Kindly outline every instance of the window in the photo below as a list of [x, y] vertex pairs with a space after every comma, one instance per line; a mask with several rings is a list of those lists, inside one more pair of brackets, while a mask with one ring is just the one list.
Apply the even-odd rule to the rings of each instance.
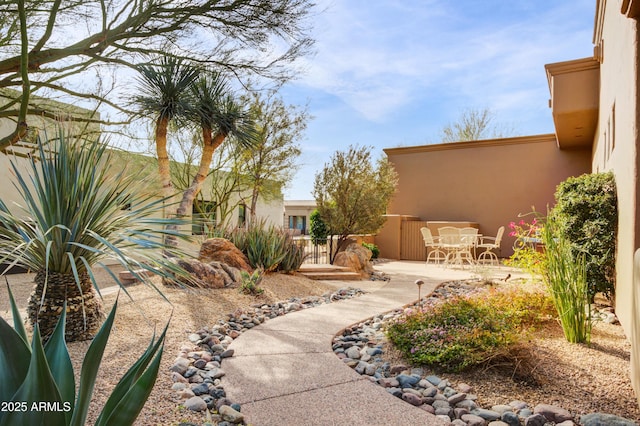
[[215, 229], [216, 221], [216, 210], [217, 206], [215, 202], [208, 201], [194, 200], [192, 211], [192, 235], [208, 235]]
[[290, 230], [296, 230], [300, 231], [300, 234], [305, 234], [306, 232], [306, 216], [289, 216], [289, 226], [288, 226]]

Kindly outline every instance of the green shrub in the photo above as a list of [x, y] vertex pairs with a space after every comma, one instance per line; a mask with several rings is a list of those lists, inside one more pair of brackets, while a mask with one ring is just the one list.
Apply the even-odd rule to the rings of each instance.
[[322, 244], [322, 245], [326, 244], [326, 241], [329, 234], [328, 228], [317, 209], [315, 209], [310, 216], [310, 235], [313, 242], [316, 245]]
[[287, 235], [288, 241], [286, 245], [286, 253], [284, 257], [278, 266], [276, 271], [287, 273], [297, 271], [303, 263], [308, 256], [305, 252], [304, 244], [298, 244], [297, 242]]
[[578, 255], [576, 260], [567, 237], [560, 231], [554, 219], [549, 217], [544, 225], [542, 235], [545, 246], [546, 254], [545, 271], [543, 275], [556, 308], [565, 337], [570, 343], [589, 343], [591, 330], [590, 301], [589, 290], [587, 282], [587, 272], [584, 255]]
[[570, 251], [572, 259], [577, 260], [581, 254], [585, 254], [586, 273], [589, 295], [592, 301], [596, 293], [601, 292], [610, 299], [613, 295], [615, 288], [615, 259], [618, 215], [615, 179], [612, 173], [599, 173], [570, 178], [560, 184], [555, 193], [556, 205], [550, 214], [557, 222], [558, 234], [564, 235], [570, 243]]
[[522, 219], [517, 223], [513, 221], [509, 223], [509, 235], [516, 238], [513, 247], [514, 251], [512, 255], [505, 261], [505, 265], [523, 269], [533, 277], [539, 277], [543, 272], [544, 268], [545, 256], [543, 252], [537, 250], [536, 245], [532, 241], [540, 239], [541, 227], [541, 217], [536, 211], [521, 216], [534, 215], [530, 222]]
[[284, 272], [291, 272], [297, 270], [306, 258], [303, 247], [299, 246], [290, 234], [280, 228], [273, 225], [267, 225], [263, 222], [259, 222], [251, 225], [246, 229], [237, 229], [232, 232], [226, 237], [240, 250], [247, 256], [250, 264], [253, 268], [259, 268], [267, 272], [279, 271]]
[[243, 270], [240, 272], [242, 280], [239, 290], [242, 293], [247, 294], [258, 295], [263, 293], [265, 289], [258, 287], [262, 280], [263, 276], [263, 269], [258, 268], [251, 274]]
[[522, 332], [547, 318], [552, 311], [548, 298], [543, 295], [518, 291], [491, 292], [471, 297], [457, 297], [449, 299], [424, 312], [417, 312], [406, 316], [391, 325], [387, 330], [388, 337], [409, 360], [418, 364], [438, 367], [448, 371], [456, 372], [486, 362], [498, 353], [503, 353], [505, 349], [519, 342]]
[[378, 258], [380, 253], [379, 249], [376, 244], [363, 242], [362, 244], [365, 248], [369, 249], [372, 253], [372, 259], [376, 259]]

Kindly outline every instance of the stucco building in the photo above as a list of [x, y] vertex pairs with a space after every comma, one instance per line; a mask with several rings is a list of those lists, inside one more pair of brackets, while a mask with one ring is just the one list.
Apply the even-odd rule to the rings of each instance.
[[[494, 235], [498, 226], [506, 226], [520, 214], [531, 211], [532, 206], [543, 214], [552, 203], [556, 185], [568, 177], [591, 172], [612, 171], [616, 179], [619, 216], [617, 241], [615, 306], [617, 315], [631, 344], [631, 378], [636, 394], [640, 394], [640, 85], [640, 0], [597, 0], [593, 34], [594, 56], [545, 65], [551, 97], [550, 104], [556, 134], [494, 140], [387, 149], [386, 153], [398, 172], [400, 180], [396, 196], [389, 207], [389, 220], [376, 239], [383, 257], [400, 258], [420, 258], [425, 255], [417, 228], [429, 221], [458, 221], [476, 223], [483, 235]], [[502, 256], [510, 255], [512, 240], [503, 241]]]
[[309, 234], [310, 220], [310, 215], [316, 208], [316, 200], [284, 200], [284, 211], [283, 228], [288, 230], [292, 233], [298, 235], [305, 235]]

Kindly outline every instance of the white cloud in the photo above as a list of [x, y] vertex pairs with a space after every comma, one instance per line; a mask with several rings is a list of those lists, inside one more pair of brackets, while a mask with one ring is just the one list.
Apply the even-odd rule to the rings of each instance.
[[[441, 96], [447, 96], [440, 89], [447, 87], [453, 89], [452, 96], [466, 97], [468, 102], [477, 103], [494, 93], [514, 91], [523, 93], [531, 90], [530, 80], [544, 76], [543, 63], [554, 60], [579, 43], [588, 44], [590, 39], [584, 30], [576, 32], [572, 21], [575, 11], [572, 7], [550, 3], [545, 6], [548, 10], [522, 10], [505, 23], [476, 21], [476, 17], [466, 14], [465, 1], [454, 5], [446, 0], [393, 2], [336, 1], [329, 4], [321, 3], [328, 10], [317, 18], [317, 55], [305, 64], [309, 71], [299, 84], [336, 96], [362, 116], [373, 122], [384, 122], [397, 111], [411, 104], [419, 95], [433, 91]], [[564, 27], [571, 33], [561, 34]]]
[[548, 92], [544, 64], [589, 56], [591, 52], [591, 35], [595, 2], [591, 0], [516, 2], [500, 0], [462, 0], [455, 2], [448, 0], [317, 0], [327, 11], [315, 17], [318, 55], [303, 62], [308, 72], [290, 89], [310, 99], [310, 113], [317, 117], [310, 125], [303, 149], [308, 155], [289, 193], [299, 198], [309, 191], [313, 175], [335, 150], [344, 149], [350, 142], [372, 144], [378, 149], [402, 143], [406, 145], [435, 142], [443, 125], [458, 118], [461, 111], [467, 108], [488, 107], [495, 113], [495, 121], [524, 135], [553, 131], [551, 116], [547, 106]]

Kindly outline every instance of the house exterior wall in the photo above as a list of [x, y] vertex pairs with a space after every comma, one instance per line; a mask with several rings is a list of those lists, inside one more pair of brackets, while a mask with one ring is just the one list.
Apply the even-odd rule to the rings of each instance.
[[[388, 214], [415, 216], [424, 221], [457, 221], [478, 223], [480, 234], [494, 236], [501, 225], [507, 228], [501, 247], [501, 256], [505, 257], [511, 255], [514, 239], [508, 235], [508, 223], [518, 220], [518, 215], [531, 212], [533, 207], [537, 212], [546, 213], [547, 206], [552, 206], [556, 185], [568, 177], [590, 172], [591, 154], [589, 150], [559, 150], [553, 134], [534, 136], [385, 149], [386, 154], [398, 173], [399, 179], [396, 193], [388, 209]], [[389, 253], [397, 252], [398, 245], [390, 234], [392, 229], [400, 229], [395, 218], [388, 221], [381, 233], [383, 238], [377, 241], [382, 253], [386, 252], [385, 245], [390, 244]]]
[[[283, 229], [290, 229], [290, 218], [295, 217], [294, 230], [296, 234], [299, 229], [305, 235], [309, 233], [310, 225], [310, 215], [316, 208], [316, 200], [287, 200], [284, 202]], [[304, 229], [300, 229], [302, 219], [304, 222]]]
[[[638, 85], [639, 61], [639, 47], [638, 20], [628, 16], [624, 6], [633, 3], [632, 7], [638, 8], [638, 1], [632, 2], [620, 0], [599, 0], [593, 40], [601, 61], [600, 104], [597, 130], [594, 138], [592, 167], [594, 172], [613, 171], [616, 180], [619, 212], [616, 261], [616, 282], [615, 299], [616, 313], [633, 348], [640, 348], [640, 331], [637, 324], [640, 320], [640, 277], [634, 275], [634, 253], [640, 246], [640, 218], [638, 214], [639, 190], [638, 171], [639, 167], [638, 148], [640, 141], [639, 129], [640, 121], [639, 111], [640, 89]], [[636, 394], [640, 394], [640, 355], [637, 350], [632, 350], [632, 381]]]
[[[141, 191], [153, 196], [157, 195], [157, 199], [161, 199], [161, 188], [157, 174], [157, 162], [154, 158], [134, 153], [114, 149], [110, 150], [113, 174], [118, 173], [124, 169], [128, 169], [133, 173], [138, 173]], [[0, 177], [6, 184], [0, 186], [0, 199], [11, 209], [17, 213], [15, 203], [21, 203], [21, 196], [12, 183], [12, 171], [11, 162], [17, 164], [20, 170], [28, 172], [28, 159], [11, 155], [0, 154]], [[282, 218], [284, 209], [282, 197], [266, 202], [259, 198], [257, 206], [257, 217], [268, 225], [282, 226]], [[233, 195], [230, 201], [232, 205], [243, 202], [248, 205], [250, 203], [251, 191], [247, 190]], [[0, 119], [0, 137], [10, 134], [13, 130], [14, 123], [7, 119]], [[229, 226], [239, 226], [239, 207], [236, 205], [229, 217]], [[211, 183], [208, 179], [203, 186], [202, 192], [205, 199], [211, 200], [210, 189]], [[56, 131], [56, 123], [48, 122], [42, 128], [51, 134]], [[184, 233], [191, 233], [191, 225], [186, 225], [180, 228]], [[249, 221], [249, 214], [248, 209], [245, 216]], [[157, 217], [161, 216], [160, 210]]]

